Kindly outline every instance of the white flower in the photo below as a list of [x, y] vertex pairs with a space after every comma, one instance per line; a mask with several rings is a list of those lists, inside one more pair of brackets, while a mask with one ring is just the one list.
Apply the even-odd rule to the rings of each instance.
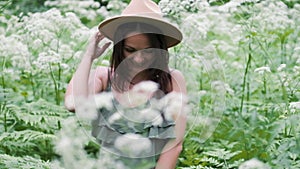
[[116, 112], [112, 115], [109, 117], [108, 122], [112, 124], [113, 123], [118, 120], [122, 118], [122, 114], [124, 114], [120, 111]]
[[64, 150], [66, 151], [70, 148], [71, 142], [70, 138], [65, 136], [61, 136], [63, 137], [61, 138], [60, 139], [56, 145], [56, 148], [61, 151], [65, 151]]
[[151, 151], [151, 146], [152, 148], [151, 141], [147, 138], [141, 136], [141, 135], [130, 133], [128, 133], [118, 137], [115, 141], [114, 144], [115, 147], [122, 152], [122, 155], [134, 158], [135, 157], [148, 156]]
[[291, 102], [289, 105], [290, 108], [300, 109], [300, 102]]
[[96, 105], [97, 108], [101, 108], [104, 107], [108, 109], [112, 109], [113, 108], [113, 104], [112, 102], [113, 96], [111, 92], [102, 92], [102, 93], [94, 95], [94, 98]]
[[133, 87], [132, 91], [138, 93], [151, 94], [157, 90], [158, 88], [158, 84], [152, 81], [146, 81], [139, 83]]
[[254, 158], [252, 159], [251, 159], [241, 164], [238, 169], [270, 169], [270, 167], [266, 164]]
[[286, 64], [281, 64], [277, 69], [278, 72], [280, 72], [284, 69], [286, 68]]
[[158, 88], [158, 84], [154, 82], [150, 81], [145, 81], [137, 84], [130, 90], [121, 94], [120, 99], [120, 101], [124, 106], [133, 107], [143, 104], [151, 98], [151, 97]]
[[218, 93], [222, 93], [226, 91], [227, 92], [232, 95], [234, 94], [234, 90], [231, 88], [229, 84], [221, 81], [213, 81], [211, 85], [212, 87], [212, 89], [214, 89], [218, 91], [220, 92]]
[[32, 47], [34, 50], [38, 50], [38, 49], [43, 47], [43, 43], [41, 39], [37, 38], [39, 39], [34, 40], [33, 43]]
[[271, 72], [270, 67], [266, 66], [262, 67], [260, 67], [255, 69], [254, 72], [258, 72], [260, 74], [264, 74], [265, 72], [269, 72], [270, 73]]
[[[294, 66], [293, 68], [293, 72], [297, 73], [298, 75], [300, 72], [300, 66]], [[300, 59], [299, 60], [300, 62]]]
[[243, 65], [240, 63], [236, 61], [232, 62], [232, 65], [231, 66], [237, 69], [244, 69]]
[[161, 99], [160, 100], [160, 104], [162, 104], [158, 106], [161, 108], [164, 108], [164, 115], [166, 119], [167, 120], [171, 121], [176, 120], [179, 115], [181, 115], [185, 116], [188, 110], [187, 103], [187, 97], [181, 93], [176, 92], [173, 92], [169, 93]]
[[205, 90], [202, 90], [198, 91], [199, 98], [200, 97], [201, 97], [207, 94], [207, 91]]
[[73, 100], [75, 100], [75, 108], [77, 117], [82, 118], [80, 119], [92, 120], [96, 118], [97, 116], [97, 109], [95, 103], [92, 98], [87, 99], [82, 97], [77, 97]]
[[105, 66], [109, 66], [110, 64], [108, 60], [102, 60], [101, 65]]
[[152, 122], [152, 125], [157, 126], [162, 124], [163, 120], [161, 115], [159, 111], [149, 108], [147, 109], [142, 110], [139, 114], [144, 123]]

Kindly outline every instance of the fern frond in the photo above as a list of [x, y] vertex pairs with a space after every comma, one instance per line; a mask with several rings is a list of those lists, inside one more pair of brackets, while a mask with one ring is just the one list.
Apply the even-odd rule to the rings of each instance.
[[5, 105], [4, 103], [0, 103], [0, 130], [1, 134], [3, 132], [7, 132], [9, 129], [9, 125], [10, 127], [13, 123], [14, 125], [15, 120], [11, 115], [12, 110], [8, 107], [10, 106]]
[[52, 144], [53, 140], [57, 137], [51, 134], [46, 134], [38, 131], [26, 130], [22, 130], [24, 131], [5, 132], [1, 134], [0, 139], [0, 153], [2, 153], [19, 156], [28, 155], [39, 155], [44, 158], [48, 157], [49, 155], [53, 155], [54, 153], [52, 149], [53, 145]]
[[216, 148], [216, 149], [209, 151], [207, 151], [203, 152], [203, 154], [213, 157], [223, 160], [229, 160], [233, 157], [242, 152], [240, 151], [231, 152], [231, 151], [220, 148]]
[[31, 103], [27, 103], [22, 106], [14, 106], [13, 111], [14, 115], [19, 123], [16, 129], [17, 130], [32, 129], [30, 130], [42, 131], [46, 133], [50, 133], [52, 134], [54, 133], [61, 128], [60, 123], [62, 120], [69, 116], [73, 115], [64, 108], [65, 107], [54, 105], [54, 104], [41, 99], [39, 100]]
[[16, 157], [5, 154], [0, 154], [0, 168], [3, 169], [33, 169], [31, 168], [38, 169], [62, 169], [61, 167], [47, 161], [45, 161], [35, 158], [29, 156], [21, 157]]

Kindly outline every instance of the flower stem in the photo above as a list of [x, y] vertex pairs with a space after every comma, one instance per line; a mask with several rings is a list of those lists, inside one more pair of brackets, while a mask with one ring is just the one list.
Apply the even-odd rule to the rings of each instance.
[[61, 104], [60, 103], [59, 95], [58, 92], [59, 94], [57, 82], [55, 78], [53, 72], [52, 67], [49, 63], [50, 71], [51, 78], [54, 84], [55, 96], [55, 100], [57, 105]]
[[[249, 43], [249, 51], [250, 51], [248, 55], [248, 58], [246, 66], [244, 73], [242, 88], [242, 95], [240, 107], [240, 113], [242, 113], [244, 101], [245, 94], [245, 90], [247, 82], [247, 79], [248, 73], [250, 66], [252, 58], [251, 49], [251, 47]], [[248, 95], [247, 99], [249, 99], [248, 96], [249, 98], [249, 93], [246, 95]], [[249, 86], [247, 85], [248, 87], [246, 88], [249, 88]], [[248, 90], [249, 92], [249, 89]]]

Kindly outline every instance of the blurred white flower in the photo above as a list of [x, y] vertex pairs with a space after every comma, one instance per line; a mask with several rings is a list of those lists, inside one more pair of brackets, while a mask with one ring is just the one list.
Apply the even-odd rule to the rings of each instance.
[[54, 64], [59, 64], [61, 63], [61, 59], [59, 54], [52, 50], [50, 50], [46, 52], [41, 52], [38, 57], [34, 62], [33, 60], [33, 65], [34, 65], [41, 70], [46, 72], [55, 71], [52, 69], [58, 68], [55, 66], [51, 66]]
[[167, 120], [171, 121], [175, 121], [176, 120], [178, 116], [186, 116], [186, 114], [189, 110], [187, 106], [187, 98], [184, 94], [176, 92], [170, 92], [162, 98], [160, 99], [160, 103], [159, 107], [163, 107], [164, 111], [164, 115], [166, 119]]
[[108, 109], [112, 109], [113, 107], [113, 101], [112, 103], [113, 98], [113, 94], [110, 92], [104, 92], [94, 95], [94, 98], [96, 105], [97, 108], [101, 108], [104, 107]]
[[[299, 75], [300, 73], [300, 66], [294, 66], [293, 68], [293, 72], [297, 74], [295, 75]], [[300, 60], [300, 59], [299, 58], [299, 60]]]
[[118, 120], [122, 118], [123, 111], [122, 113], [122, 111], [118, 111], [116, 112], [112, 115], [109, 117], [108, 122], [112, 124], [113, 123]]
[[56, 148], [60, 150], [68, 150], [70, 148], [71, 144], [71, 139], [68, 137], [64, 136], [63, 135], [61, 139], [60, 137], [60, 139], [56, 144]]
[[77, 117], [84, 120], [92, 120], [96, 118], [97, 116], [97, 110], [96, 105], [93, 99], [91, 98], [86, 99], [88, 98], [79, 97], [75, 97], [74, 99], [75, 103], [75, 108]]
[[104, 18], [108, 18], [110, 15], [110, 14], [107, 10], [105, 6], [101, 6], [97, 11], [97, 13], [101, 14]]
[[143, 104], [149, 100], [157, 89], [158, 89], [158, 84], [152, 81], [144, 81], [132, 86], [134, 87], [130, 90], [121, 94], [120, 99], [120, 101], [124, 106], [133, 107]]
[[118, 137], [117, 138], [114, 143], [115, 147], [116, 148], [122, 152], [122, 155], [127, 156], [132, 158], [136, 157], [147, 156], [151, 151], [151, 146], [152, 148], [151, 142], [149, 139], [140, 135], [131, 133], [128, 133]]
[[[99, 157], [102, 157], [98, 159], [96, 163], [97, 166], [100, 166], [106, 169], [131, 169], [124, 165], [125, 164], [121, 161], [116, 159], [116, 156], [107, 151], [100, 151], [100, 153]], [[95, 168], [95, 165], [94, 166]]]
[[268, 165], [262, 162], [255, 158], [251, 159], [247, 161], [246, 161], [240, 165], [238, 169], [271, 169]]
[[37, 38], [39, 39], [35, 39], [33, 42], [32, 48], [35, 50], [37, 50], [43, 47], [43, 43], [41, 39]]
[[254, 72], [257, 72], [259, 74], [264, 74], [265, 72], [269, 72], [270, 73], [271, 72], [270, 67], [266, 66], [262, 67], [260, 67], [255, 69]]
[[149, 95], [149, 94], [153, 94], [153, 92], [155, 92], [158, 88], [158, 84], [152, 81], [144, 81], [142, 82], [137, 84], [132, 88], [132, 92], [144, 94]]
[[237, 69], [244, 69], [243, 65], [240, 63], [236, 61], [235, 60], [232, 64], [232, 68], [233, 67]]
[[101, 63], [103, 66], [109, 66], [110, 64], [111, 63], [107, 60], [102, 60]]
[[141, 122], [147, 123], [151, 122], [153, 124], [151, 125], [157, 126], [162, 124], [163, 120], [161, 115], [159, 111], [149, 108], [148, 109], [144, 109], [138, 114], [140, 115], [142, 120], [144, 120]]
[[217, 91], [219, 91], [219, 93], [224, 93], [225, 91], [230, 94], [232, 95], [234, 94], [234, 90], [231, 88], [229, 84], [221, 81], [214, 81], [211, 83], [212, 89], [213, 89]]
[[280, 72], [284, 69], [286, 68], [286, 64], [281, 64], [277, 69], [278, 72]]
[[200, 97], [201, 97], [207, 94], [207, 91], [205, 90], [202, 90], [198, 91], [199, 98]]
[[300, 109], [300, 102], [291, 102], [289, 105], [290, 108]]

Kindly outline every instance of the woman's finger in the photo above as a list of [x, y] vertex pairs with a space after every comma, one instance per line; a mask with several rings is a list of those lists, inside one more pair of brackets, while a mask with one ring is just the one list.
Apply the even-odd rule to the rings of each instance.
[[101, 54], [110, 46], [111, 42], [108, 42], [106, 43], [101, 47], [100, 52]]

